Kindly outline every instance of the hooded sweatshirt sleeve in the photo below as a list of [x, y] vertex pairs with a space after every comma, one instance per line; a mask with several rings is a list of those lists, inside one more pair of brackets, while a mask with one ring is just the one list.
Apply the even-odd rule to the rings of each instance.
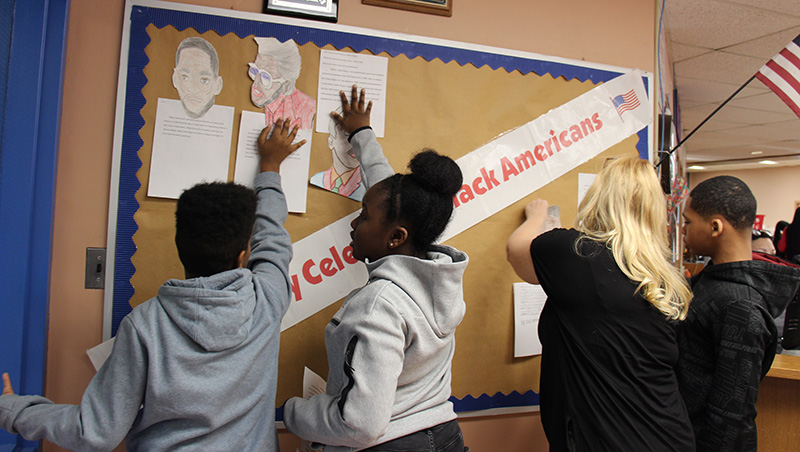
[[55, 404], [44, 397], [12, 395], [0, 396], [0, 427], [12, 433], [18, 433], [28, 440], [46, 439], [69, 450], [92, 451], [109, 451], [122, 442], [135, 420], [143, 399], [146, 380], [147, 355], [133, 324], [127, 316], [120, 325], [112, 353], [107, 361], [91, 381], [82, 398], [80, 405], [69, 405]]
[[377, 141], [374, 131], [371, 128], [367, 127], [356, 131], [349, 138], [355, 154], [362, 168], [362, 180], [364, 183], [365, 190], [385, 179], [395, 174], [395, 173], [382, 151], [382, 147]]
[[347, 338], [346, 349], [338, 351], [344, 355], [344, 362], [340, 369], [331, 369], [331, 372], [342, 372], [344, 385], [338, 394], [318, 394], [307, 400], [297, 397], [287, 400], [284, 411], [284, 423], [289, 430], [304, 439], [332, 446], [345, 446], [359, 449], [374, 445], [379, 438], [385, 434], [391, 417], [398, 380], [403, 364], [405, 343], [404, 320], [392, 304], [379, 295], [375, 297], [349, 300], [348, 312], [341, 316], [341, 322], [336, 328]]
[[292, 249], [291, 238], [284, 226], [288, 213], [286, 201], [281, 186], [280, 174], [273, 172], [262, 172], [255, 177], [255, 188], [258, 199], [255, 224], [251, 244], [251, 255], [248, 265], [258, 283], [258, 288], [263, 291], [266, 299], [271, 301], [270, 307], [276, 309], [275, 313], [280, 319], [288, 308], [291, 298], [291, 285], [289, 275], [289, 266], [292, 256]]

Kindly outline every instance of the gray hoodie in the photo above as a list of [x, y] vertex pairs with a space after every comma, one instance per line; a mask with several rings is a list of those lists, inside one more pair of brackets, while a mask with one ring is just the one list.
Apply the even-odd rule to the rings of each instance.
[[278, 174], [269, 172], [256, 176], [258, 203], [249, 268], [231, 270], [208, 277], [168, 281], [159, 289], [158, 296], [136, 307], [120, 324], [112, 354], [90, 383], [79, 405], [57, 405], [44, 397], [11, 395], [0, 397], [0, 427], [31, 440], [45, 438], [67, 449], [80, 451], [111, 450], [127, 436], [127, 450], [278, 451], [278, 446], [274, 423], [276, 382], [281, 319], [288, 307], [290, 296], [288, 265], [292, 255], [290, 238], [283, 225], [288, 213]]
[[[455, 348], [454, 332], [466, 313], [461, 280], [469, 260], [466, 254], [448, 246], [434, 245], [428, 252], [428, 259], [396, 255], [388, 256], [366, 264], [370, 279], [365, 286], [351, 292], [326, 328], [326, 345], [329, 368], [327, 392], [307, 400], [297, 397], [287, 400], [284, 411], [284, 423], [290, 431], [305, 439], [325, 445], [325, 452], [358, 450], [388, 441], [457, 418], [449, 399], [451, 392], [451, 363]], [[367, 184], [373, 185], [392, 173], [371, 130], [363, 130], [353, 135], [351, 141], [362, 166]]]

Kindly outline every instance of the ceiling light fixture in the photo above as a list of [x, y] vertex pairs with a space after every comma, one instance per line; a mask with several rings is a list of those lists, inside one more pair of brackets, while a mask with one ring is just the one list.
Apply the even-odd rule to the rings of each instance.
[[693, 165], [686, 168], [689, 170], [702, 170], [706, 169], [706, 167], [699, 165]]
[[763, 160], [757, 163], [760, 163], [758, 164], [770, 165], [774, 165], [778, 164], [778, 162], [770, 160]]

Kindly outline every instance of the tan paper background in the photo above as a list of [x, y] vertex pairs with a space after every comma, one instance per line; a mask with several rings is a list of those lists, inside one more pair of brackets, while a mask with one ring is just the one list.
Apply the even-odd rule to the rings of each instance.
[[[456, 159], [501, 135], [594, 88], [590, 82], [500, 70], [419, 58], [393, 57], [388, 56], [386, 137], [379, 140], [394, 169], [403, 172], [412, 154], [427, 146]], [[577, 209], [578, 173], [597, 173], [606, 157], [633, 154], [639, 138], [634, 135], [522, 200], [446, 242], [471, 256], [464, 283], [467, 313], [456, 334], [457, 348], [453, 363], [453, 395], [459, 398], [469, 395], [538, 391], [539, 357], [513, 359], [513, 316], [512, 283], [519, 281], [505, 258], [505, 240], [522, 220], [523, 207], [531, 199], [544, 198], [561, 207], [563, 226], [570, 227]], [[137, 250], [132, 259], [136, 272], [131, 281], [136, 293], [130, 301], [133, 307], [156, 295], [158, 287], [167, 279], [184, 277], [173, 241], [175, 201], [146, 197], [157, 98], [178, 99], [171, 78], [177, 44], [188, 36], [202, 36], [217, 49], [224, 86], [215, 104], [235, 107], [228, 179], [232, 179], [241, 110], [260, 111], [250, 102], [247, 63], [254, 60], [258, 49], [251, 36], [242, 39], [232, 33], [222, 37], [214, 32], [199, 34], [193, 28], [178, 32], [174, 27], [157, 28], [151, 25], [147, 30], [151, 40], [146, 52], [150, 60], [144, 71], [148, 81], [143, 91], [147, 103], [141, 112], [146, 122], [140, 133], [144, 145], [138, 153], [143, 165], [137, 174], [142, 186], [135, 196], [141, 206], [135, 216], [139, 228], [134, 237]], [[307, 366], [324, 377], [328, 373], [324, 344], [324, 329], [341, 301], [282, 333], [277, 404], [292, 396], [301, 394], [302, 367]], [[360, 208], [359, 203], [309, 185], [307, 214], [290, 214], [286, 226], [295, 242]], [[320, 48], [311, 43], [299, 47], [303, 63], [297, 88], [316, 99]], [[329, 167], [331, 160], [326, 135], [314, 131], [309, 176]]]

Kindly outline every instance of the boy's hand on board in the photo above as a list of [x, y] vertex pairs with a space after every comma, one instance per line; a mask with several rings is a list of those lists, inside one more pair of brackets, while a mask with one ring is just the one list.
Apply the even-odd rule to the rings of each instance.
[[10, 377], [8, 373], [4, 373], [2, 374], [3, 386], [3, 390], [2, 395], [10, 395], [14, 394], [13, 388], [11, 384]]
[[281, 163], [286, 157], [306, 143], [306, 139], [293, 144], [299, 128], [299, 125], [291, 126], [291, 119], [286, 119], [278, 119], [274, 125], [270, 125], [264, 128], [257, 139], [257, 145], [260, 159], [259, 164], [259, 168], [261, 172], [270, 171], [279, 172]]
[[370, 126], [370, 115], [372, 107], [372, 101], [366, 102], [366, 98], [365, 89], [362, 88], [359, 94], [357, 85], [353, 85], [351, 92], [351, 98], [349, 102], [344, 91], [340, 91], [340, 96], [342, 104], [342, 114], [340, 115], [334, 111], [331, 114], [331, 118], [339, 124], [346, 133], [350, 134], [359, 129], [365, 127]]

